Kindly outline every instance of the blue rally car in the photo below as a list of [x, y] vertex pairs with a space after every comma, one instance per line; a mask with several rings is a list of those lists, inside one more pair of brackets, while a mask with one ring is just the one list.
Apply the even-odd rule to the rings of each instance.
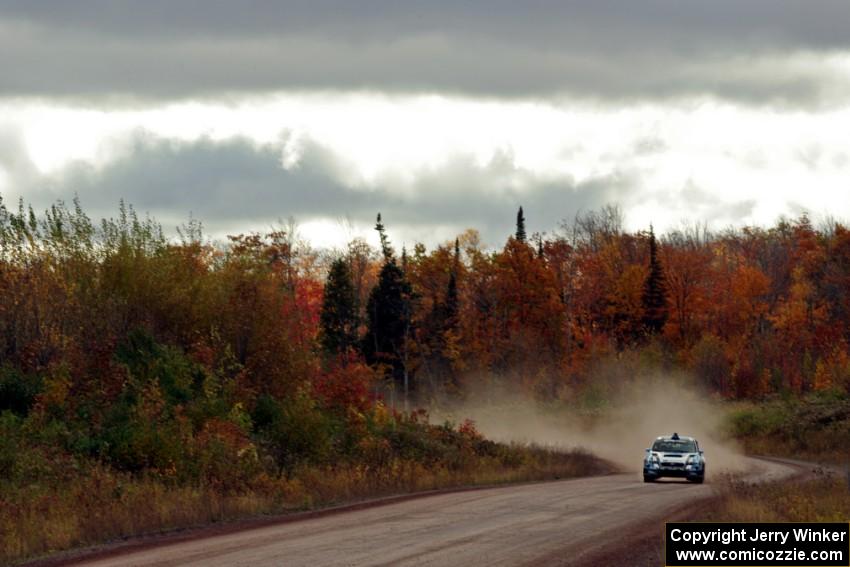
[[668, 437], [664, 436], [656, 438], [651, 447], [646, 450], [643, 467], [643, 476], [644, 482], [651, 482], [662, 477], [672, 477], [685, 478], [689, 481], [702, 484], [705, 474], [705, 458], [695, 438], [674, 434]]

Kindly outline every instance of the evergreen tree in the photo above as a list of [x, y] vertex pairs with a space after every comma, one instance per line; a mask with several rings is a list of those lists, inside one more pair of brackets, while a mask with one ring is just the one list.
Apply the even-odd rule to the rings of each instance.
[[455, 240], [454, 252], [443, 297], [439, 299], [435, 298], [432, 314], [425, 322], [426, 328], [425, 340], [426, 348], [430, 355], [425, 364], [425, 370], [429, 377], [428, 384], [432, 387], [438, 387], [444, 391], [445, 386], [449, 386], [453, 392], [457, 391], [458, 386], [452, 358], [457, 334], [459, 305], [458, 288], [457, 284], [460, 258], [459, 239]]
[[526, 232], [525, 225], [525, 218], [523, 212], [523, 208], [520, 206], [517, 213], [516, 226], [516, 230], [515, 237], [517, 241], [525, 243], [527, 238]]
[[394, 257], [394, 252], [387, 237], [385, 227], [382, 222], [381, 214], [378, 212], [375, 229], [379, 234], [382, 253], [385, 261], [386, 262]]
[[[375, 229], [379, 232], [385, 262], [379, 274], [378, 283], [371, 291], [367, 305], [367, 333], [363, 341], [362, 349], [368, 363], [389, 365], [393, 379], [404, 387], [406, 405], [409, 375], [408, 370], [407, 341], [411, 328], [411, 316], [412, 288], [405, 276], [404, 270], [398, 266], [379, 213]], [[406, 264], [406, 249], [402, 259]]]
[[649, 272], [645, 281], [642, 297], [642, 303], [644, 312], [643, 319], [643, 324], [649, 333], [655, 334], [661, 331], [667, 319], [667, 292], [664, 273], [657, 254], [657, 244], [653, 229], [650, 227], [649, 241], [650, 253], [650, 261]]
[[[438, 344], [441, 342], [440, 335], [447, 330], [454, 328], [457, 324], [457, 317], [459, 306], [457, 283], [459, 260], [459, 242], [456, 238], [453, 262], [449, 272], [449, 277], [445, 291], [445, 295], [443, 299], [439, 301], [435, 301], [432, 318], [432, 325], [434, 336]], [[437, 346], [437, 352], [441, 351], [441, 347]]]
[[406, 368], [404, 362], [405, 339], [409, 330], [411, 286], [394, 259], [384, 264], [380, 272], [377, 285], [372, 289], [367, 305], [367, 332], [363, 345], [363, 351], [369, 364], [385, 363], [391, 366], [393, 377], [399, 382], [403, 381]]
[[320, 318], [320, 340], [323, 351], [330, 356], [343, 353], [356, 346], [358, 321], [355, 292], [348, 264], [345, 259], [339, 258], [332, 263], [329, 275], [324, 288], [324, 296]]
[[457, 283], [457, 276], [459, 260], [459, 242], [457, 238], [455, 242], [454, 262], [451, 270], [447, 287], [444, 311], [444, 318], [443, 325], [446, 330], [456, 326], [459, 306]]
[[537, 241], [537, 258], [544, 259], [545, 254], [544, 245], [544, 241], [543, 236], [536, 232], [532, 239]]

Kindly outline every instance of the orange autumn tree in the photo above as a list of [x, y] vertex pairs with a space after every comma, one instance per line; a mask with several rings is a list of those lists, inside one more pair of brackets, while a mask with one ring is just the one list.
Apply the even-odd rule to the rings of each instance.
[[[497, 335], [494, 339], [500, 353], [495, 366], [501, 370], [519, 370], [524, 380], [532, 383], [540, 381], [544, 364], [555, 364], [563, 354], [565, 345], [564, 328], [564, 305], [561, 301], [553, 272], [547, 266], [545, 257], [539, 257], [528, 243], [511, 237], [500, 253], [496, 254], [493, 261], [494, 267], [493, 287], [496, 306], [495, 318]], [[551, 389], [553, 381], [548, 378], [547, 383]]]

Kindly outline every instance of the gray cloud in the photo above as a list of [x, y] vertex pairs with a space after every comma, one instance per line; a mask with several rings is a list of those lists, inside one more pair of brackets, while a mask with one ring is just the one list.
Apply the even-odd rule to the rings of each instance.
[[711, 3], [685, 3], [675, 0], [647, 0], [637, 3], [626, 0], [566, 1], [530, 0], [519, 5], [511, 0], [468, 2], [441, 0], [415, 4], [386, 0], [367, 0], [355, 3], [336, 0], [309, 0], [305, 1], [251, 0], [236, 5], [230, 0], [149, 0], [143, 4], [127, 0], [84, 0], [72, 3], [57, 1], [3, 0], [0, 11], [9, 18], [45, 24], [49, 26], [93, 31], [106, 35], [138, 37], [220, 37], [273, 36], [296, 33], [337, 36], [349, 39], [382, 39], [442, 31], [454, 34], [498, 35], [506, 41], [545, 44], [593, 45], [615, 51], [638, 37], [652, 46], [695, 48], [723, 40], [739, 45], [782, 45], [824, 47], [846, 47], [850, 42], [846, 33], [850, 8], [843, 0], [813, 0], [804, 4], [793, 0], [716, 0]]
[[[42, 177], [30, 171], [15, 179], [15, 191], [40, 210], [58, 199], [68, 200], [76, 193], [91, 216], [113, 216], [120, 198], [159, 219], [167, 228], [185, 221], [190, 214], [218, 233], [250, 230], [292, 215], [299, 220], [350, 218], [358, 226], [370, 226], [379, 210], [388, 224], [408, 236], [423, 238], [430, 245], [440, 239], [427, 236], [437, 229], [459, 231], [477, 227], [490, 245], [499, 245], [512, 231], [517, 206], [522, 205], [529, 220], [529, 231], [552, 231], [563, 218], [572, 218], [577, 211], [590, 209], [623, 199], [635, 181], [628, 174], [614, 175], [577, 184], [568, 178], [556, 181], [535, 179], [533, 175], [517, 168], [506, 158], [480, 167], [470, 158], [458, 156], [445, 166], [420, 173], [412, 191], [396, 191], [387, 184], [366, 188], [348, 188], [327, 174], [338, 166], [336, 157], [320, 146], [309, 144], [297, 168], [286, 170], [280, 166], [280, 151], [278, 147], [256, 145], [240, 138], [217, 143], [207, 139], [185, 144], [139, 134], [130, 154], [101, 168], [78, 162], [54, 176]], [[0, 149], [0, 166], [6, 166]]]
[[296, 2], [152, 1], [143, 3], [99, 1], [34, 3], [23, 0], [0, 1], [0, 91], [7, 96], [178, 98], [291, 89], [360, 89], [405, 92], [433, 91], [486, 96], [544, 97], [565, 95], [612, 101], [710, 95], [742, 102], [799, 105], [826, 104], [842, 100], [848, 88], [846, 74], [821, 63], [819, 56], [850, 50], [850, 4], [842, 1], [724, 0], [707, 3], [668, 1], [599, 0], [592, 2], [452, 2], [445, 0], [412, 4], [385, 0], [361, 2]]
[[678, 194], [678, 199], [670, 200], [668, 195], [663, 197], [658, 201], [672, 204], [680, 214], [681, 220], [688, 221], [703, 221], [715, 226], [730, 225], [739, 225], [743, 219], [751, 217], [755, 210], [757, 203], [754, 199], [742, 199], [731, 201], [724, 201], [719, 199], [709, 191], [697, 185], [694, 181], [690, 180]]

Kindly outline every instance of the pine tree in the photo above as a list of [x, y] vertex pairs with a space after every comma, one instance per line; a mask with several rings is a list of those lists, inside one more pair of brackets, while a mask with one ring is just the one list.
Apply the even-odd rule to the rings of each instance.
[[649, 272], [644, 283], [642, 301], [644, 313], [643, 318], [643, 324], [647, 331], [652, 334], [660, 332], [666, 322], [668, 314], [667, 309], [667, 292], [664, 273], [657, 254], [657, 244], [653, 229], [650, 227], [649, 239], [650, 255], [650, 261]]
[[367, 332], [363, 345], [363, 351], [369, 364], [383, 363], [391, 365], [393, 377], [401, 383], [405, 371], [404, 360], [405, 339], [409, 330], [410, 316], [409, 302], [412, 288], [394, 259], [384, 264], [379, 274], [378, 283], [371, 291], [367, 306]]
[[459, 306], [457, 284], [457, 276], [459, 261], [459, 240], [456, 238], [455, 245], [454, 260], [447, 287], [444, 311], [444, 318], [443, 325], [445, 329], [450, 329], [455, 327], [457, 323], [457, 317]]
[[[379, 233], [385, 261], [378, 278], [378, 283], [371, 291], [367, 305], [367, 332], [363, 342], [362, 349], [368, 363], [373, 364], [387, 364], [391, 369], [391, 374], [395, 382], [403, 385], [406, 405], [409, 381], [407, 343], [411, 330], [412, 288], [402, 268], [398, 266], [379, 214], [377, 220], [376, 229]], [[402, 259], [406, 264], [406, 249]]]
[[355, 292], [348, 264], [345, 259], [339, 258], [333, 262], [324, 289], [324, 296], [320, 318], [320, 340], [323, 351], [330, 356], [341, 354], [356, 346], [358, 321]]
[[527, 237], [526, 233], [525, 224], [525, 218], [523, 212], [523, 208], [520, 206], [517, 213], [516, 226], [515, 239], [520, 242], [526, 242]]
[[382, 253], [385, 261], [389, 261], [395, 255], [387, 236], [385, 227], [382, 222], [381, 214], [378, 212], [375, 229], [379, 234]]

